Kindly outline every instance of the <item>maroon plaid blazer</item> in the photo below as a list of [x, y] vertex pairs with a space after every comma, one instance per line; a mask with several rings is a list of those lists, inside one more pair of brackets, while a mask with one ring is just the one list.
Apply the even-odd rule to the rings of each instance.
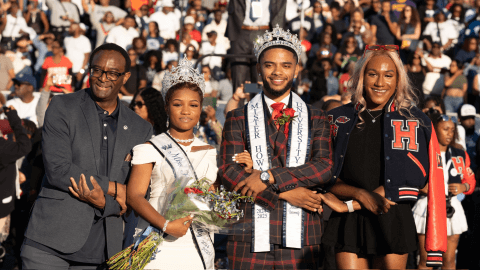
[[[256, 197], [255, 203], [266, 207], [270, 212], [270, 244], [282, 244], [282, 226], [284, 201], [279, 199], [279, 193], [294, 189], [298, 187], [309, 187], [322, 186], [331, 181], [332, 159], [332, 146], [330, 136], [330, 126], [324, 112], [309, 105], [310, 115], [311, 139], [309, 161], [302, 166], [286, 168], [287, 146], [288, 141], [284, 133], [284, 126], [277, 130], [268, 109], [266, 115], [268, 119], [268, 129], [272, 169], [270, 170], [273, 175], [279, 191], [276, 191], [270, 186]], [[223, 136], [220, 153], [219, 170], [219, 178], [227, 190], [231, 190], [241, 181], [251, 175], [245, 172], [244, 165], [235, 163], [232, 159], [235, 153], [240, 153], [245, 150], [249, 151], [245, 129], [245, 106], [227, 113], [222, 136]], [[304, 222], [304, 245], [310, 245], [321, 244], [321, 216], [317, 213], [306, 211]], [[239, 207], [245, 213], [243, 225], [239, 225], [234, 235], [229, 237], [230, 241], [251, 242], [252, 203], [241, 203]]]

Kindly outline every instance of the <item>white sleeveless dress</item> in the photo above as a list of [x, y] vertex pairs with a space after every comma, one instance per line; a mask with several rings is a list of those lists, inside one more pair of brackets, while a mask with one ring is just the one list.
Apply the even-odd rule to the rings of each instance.
[[[201, 258], [196, 248], [191, 231], [189, 229], [184, 237], [176, 238], [168, 235], [165, 240], [159, 247], [160, 252], [156, 254], [155, 260], [151, 261], [144, 269], [165, 269], [167, 270], [204, 269]], [[157, 211], [162, 207], [162, 199], [165, 195], [164, 190], [174, 181], [174, 177], [172, 169], [156, 149], [151, 144], [142, 144], [134, 147], [133, 152], [132, 165], [136, 165], [150, 163], [155, 163], [153, 169], [151, 179], [151, 190], [149, 202]], [[191, 152], [192, 146], [202, 146], [209, 145], [196, 138], [190, 146], [181, 146], [187, 155], [199, 179], [205, 177], [210, 180], [212, 184], [216, 179], [217, 172], [216, 153], [216, 149], [204, 150], [195, 152]], [[193, 178], [188, 185], [194, 182]]]

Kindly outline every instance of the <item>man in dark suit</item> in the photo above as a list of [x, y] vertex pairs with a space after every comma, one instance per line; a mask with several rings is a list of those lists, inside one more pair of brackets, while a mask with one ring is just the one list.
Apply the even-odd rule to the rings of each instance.
[[248, 57], [252, 53], [253, 49], [252, 43], [259, 35], [263, 35], [265, 31], [271, 29], [277, 24], [282, 28], [286, 25], [285, 18], [286, 4], [287, 0], [277, 0], [273, 1], [267, 0], [230, 0], [228, 6], [228, 21], [225, 36], [231, 41], [231, 54], [241, 54], [246, 56], [246, 57], [234, 58], [231, 63], [232, 71], [232, 82], [234, 90], [246, 81], [257, 82], [256, 60]]
[[[330, 127], [324, 112], [303, 103], [299, 97], [291, 91], [293, 80], [298, 75], [298, 58], [301, 52], [301, 45], [297, 38], [291, 39], [291, 35], [279, 29], [279, 33], [288, 40], [290, 47], [279, 45], [268, 46], [269, 39], [267, 34], [263, 38], [267, 47], [255, 46], [255, 53], [258, 60], [257, 70], [263, 81], [263, 92], [254, 97], [246, 106], [232, 111], [227, 114], [223, 132], [223, 140], [220, 153], [219, 176], [226, 189], [237, 191], [255, 198], [255, 204], [241, 203], [239, 207], [246, 214], [242, 220], [245, 227], [228, 238], [227, 251], [231, 269], [263, 269], [267, 267], [271, 269], [316, 269], [319, 265], [319, 258], [321, 235], [321, 217], [319, 213], [321, 206], [321, 197], [309, 188], [331, 184], [332, 154], [330, 135]], [[288, 237], [285, 233], [288, 229], [286, 203], [303, 209], [296, 217], [303, 216], [298, 222], [299, 226], [295, 228]], [[248, 150], [253, 160], [253, 172], [246, 168], [235, 156]], [[282, 124], [279, 119], [296, 108], [296, 118], [288, 124]], [[259, 238], [266, 239], [256, 232], [260, 230], [269, 233], [264, 246], [256, 251]], [[284, 240], [291, 236], [303, 243], [293, 248]], [[306, 160], [294, 166], [290, 166], [299, 152], [298, 159]], [[264, 220], [266, 211], [269, 216], [264, 224], [257, 225], [257, 221]], [[263, 140], [267, 151], [260, 151], [265, 147], [261, 144], [253, 144], [258, 140]], [[261, 169], [256, 169], [254, 164], [262, 164]], [[277, 37], [273, 33], [273, 40], [277, 43]], [[302, 137], [303, 142], [298, 141], [298, 137]], [[262, 108], [257, 112], [251, 110]], [[294, 139], [301, 144], [293, 143]], [[276, 27], [272, 33], [278, 32]], [[262, 133], [263, 126], [266, 131]]]
[[123, 222], [121, 216], [126, 210], [126, 192], [125, 183], [130, 170], [131, 150], [134, 146], [143, 143], [151, 138], [153, 131], [152, 126], [120, 102], [118, 95], [120, 89], [130, 77], [130, 59], [125, 50], [114, 44], [104, 44], [93, 51], [89, 60], [91, 88], [53, 98], [46, 113], [43, 129], [43, 151], [46, 174], [43, 180], [42, 187], [32, 211], [21, 254], [24, 269], [101, 269], [104, 261], [121, 250], [123, 237]]

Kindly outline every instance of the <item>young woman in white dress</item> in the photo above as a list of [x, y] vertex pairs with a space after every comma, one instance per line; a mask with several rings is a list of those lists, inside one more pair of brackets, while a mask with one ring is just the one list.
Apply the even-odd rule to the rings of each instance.
[[[448, 116], [439, 114], [438, 112], [426, 112], [431, 120], [435, 129], [440, 147], [445, 186], [445, 194], [451, 197], [450, 202], [451, 208], [447, 210], [447, 250], [443, 255], [443, 269], [455, 269], [456, 251], [460, 236], [463, 232], [467, 231], [468, 227], [465, 214], [461, 203], [457, 197], [460, 194], [471, 195], [475, 187], [476, 183], [474, 174], [470, 167], [470, 160], [467, 153], [463, 149], [459, 149], [454, 146], [455, 142], [456, 124]], [[416, 226], [419, 242], [420, 259], [418, 269], [426, 269], [427, 253], [424, 246], [425, 238], [425, 231], [427, 215], [427, 208], [428, 204], [426, 194], [428, 191], [428, 185], [419, 191], [424, 194], [418, 200], [412, 209]], [[449, 212], [454, 214], [449, 217]]]
[[[165, 240], [159, 247], [160, 251], [144, 269], [204, 269], [208, 262], [202, 262], [203, 258], [196, 246], [190, 227], [193, 218], [189, 216], [180, 219], [168, 221], [158, 213], [163, 206], [163, 199], [166, 195], [166, 190], [175, 179], [174, 173], [166, 160], [151, 143], [147, 143], [133, 147], [132, 169], [130, 179], [127, 188], [127, 203], [132, 209], [152, 226], [160, 230], [165, 229]], [[162, 90], [164, 94], [169, 123], [167, 134], [177, 142], [186, 154], [199, 179], [205, 177], [213, 183], [216, 179], [217, 170], [216, 159], [216, 152], [214, 148], [194, 137], [193, 129], [199, 121], [202, 108], [203, 94], [203, 86], [200, 81], [193, 83], [185, 77], [179, 78], [171, 74], [169, 79], [166, 75]], [[145, 195], [149, 186], [151, 187], [150, 200], [146, 200]], [[188, 185], [192, 184], [195, 179], [191, 179]], [[195, 74], [190, 74], [195, 80]]]

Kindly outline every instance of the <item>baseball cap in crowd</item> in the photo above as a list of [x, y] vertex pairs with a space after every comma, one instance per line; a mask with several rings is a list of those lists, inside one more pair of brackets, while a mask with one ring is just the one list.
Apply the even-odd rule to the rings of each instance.
[[470, 104], [463, 104], [460, 110], [460, 114], [459, 116], [463, 118], [468, 117], [475, 117], [476, 113], [476, 110], [474, 106]]
[[175, 7], [172, 0], [163, 0], [162, 2], [162, 6], [165, 7]]
[[34, 90], [37, 89], [37, 83], [35, 77], [31, 76], [33, 75], [24, 74], [20, 74], [15, 78], [13, 80], [14, 83], [18, 84], [27, 83], [33, 86]]
[[184, 20], [184, 24], [195, 24], [195, 19], [191, 16], [186, 16]]

